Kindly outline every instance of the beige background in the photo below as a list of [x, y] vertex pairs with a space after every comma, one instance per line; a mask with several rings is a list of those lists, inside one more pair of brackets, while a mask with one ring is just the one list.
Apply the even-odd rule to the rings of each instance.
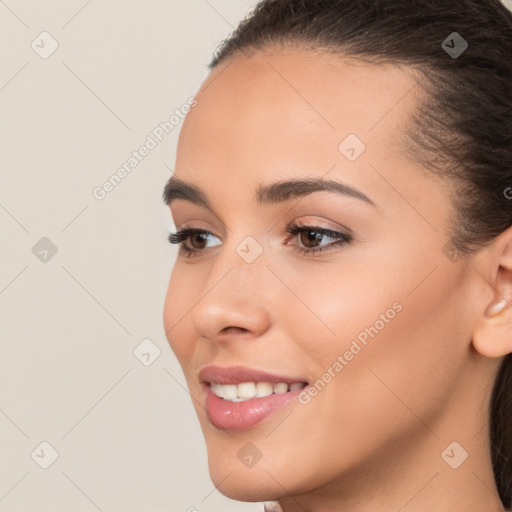
[[[179, 126], [172, 130], [102, 201], [95, 198], [92, 191], [103, 184], [146, 140], [147, 136], [193, 95], [206, 75], [206, 66], [216, 45], [256, 2], [251, 0], [0, 0], [0, 230], [2, 241], [0, 256], [0, 511], [9, 512], [143, 512], [261, 511], [261, 505], [235, 503], [218, 494], [209, 478], [204, 443], [180, 369], [165, 339], [162, 320], [163, 300], [177, 249], [166, 242], [167, 230], [173, 228], [169, 212], [161, 203], [161, 191], [173, 168]], [[48, 247], [47, 237], [58, 250], [53, 256]], [[56, 41], [59, 46], [52, 55], [46, 56]], [[52, 464], [52, 448], [59, 454]]]
[[[164, 337], [162, 312], [167, 283], [176, 252], [166, 241], [167, 230], [173, 227], [169, 211], [161, 204], [161, 191], [173, 168], [179, 126], [169, 133], [102, 201], [94, 198], [92, 189], [103, 184], [146, 140], [147, 136], [195, 93], [206, 74], [206, 66], [216, 45], [256, 2], [245, 0], [76, 0], [68, 1], [0, 0], [0, 231], [2, 239], [0, 258], [0, 511], [13, 512], [118, 512], [231, 511], [261, 511], [262, 505], [233, 503], [216, 491], [209, 477], [204, 442], [179, 367]], [[152, 340], [149, 359], [158, 348], [161, 355], [146, 367], [132, 351], [146, 338]], [[45, 236], [58, 248], [55, 254], [33, 254], [32, 247]], [[52, 49], [49, 37], [38, 35], [45, 30], [58, 42], [59, 48], [46, 59], [31, 48], [32, 40], [40, 53]], [[58, 458], [45, 470], [38, 464], [51, 462], [51, 449], [39, 444], [46, 440], [58, 453]]]

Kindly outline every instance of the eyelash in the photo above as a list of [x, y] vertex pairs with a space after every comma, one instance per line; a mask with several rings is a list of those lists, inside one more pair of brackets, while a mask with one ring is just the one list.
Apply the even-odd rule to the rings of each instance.
[[[294, 246], [294, 250], [298, 251], [302, 254], [317, 254], [326, 250], [347, 245], [353, 240], [350, 235], [336, 231], [312, 225], [308, 225], [300, 221], [295, 221], [287, 228], [286, 232], [293, 236], [311, 230], [324, 236], [328, 236], [337, 240], [336, 242], [315, 248], [305, 248]], [[190, 249], [184, 244], [192, 235], [201, 234], [212, 234], [208, 231], [194, 228], [184, 228], [168, 235], [168, 241], [172, 244], [180, 244], [180, 252], [184, 253], [186, 257], [190, 257], [195, 256], [205, 251], [204, 249]]]

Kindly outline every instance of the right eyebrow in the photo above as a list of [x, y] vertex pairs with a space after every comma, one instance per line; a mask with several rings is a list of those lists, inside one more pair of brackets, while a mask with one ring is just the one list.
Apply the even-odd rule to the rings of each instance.
[[213, 210], [206, 196], [199, 188], [180, 179], [172, 175], [166, 184], [163, 193], [163, 200], [165, 204], [169, 206], [174, 201], [178, 199], [183, 199], [204, 207], [212, 211]]

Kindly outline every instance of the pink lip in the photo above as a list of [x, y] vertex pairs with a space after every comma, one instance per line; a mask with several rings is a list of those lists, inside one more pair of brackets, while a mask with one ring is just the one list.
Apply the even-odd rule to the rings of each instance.
[[238, 384], [244, 382], [255, 382], [286, 383], [307, 382], [305, 379], [273, 374], [240, 366], [222, 367], [212, 365], [204, 367], [200, 372], [199, 377], [201, 381], [210, 383], [213, 382], [221, 384]]
[[209, 383], [213, 382], [221, 384], [237, 384], [243, 382], [256, 382], [283, 383], [306, 382], [306, 380], [272, 374], [239, 366], [235, 367], [222, 368], [217, 366], [206, 366], [199, 373], [205, 395], [205, 401], [206, 409], [210, 422], [216, 427], [223, 430], [238, 430], [249, 429], [262, 421], [273, 413], [283, 408], [297, 398], [302, 389], [279, 394], [275, 394], [265, 397], [260, 397], [238, 402], [233, 402], [217, 397], [210, 388]]
[[248, 429], [259, 423], [274, 412], [281, 409], [295, 399], [302, 390], [291, 391], [280, 394], [274, 394], [264, 397], [250, 399], [240, 402], [231, 402], [218, 397], [212, 392], [209, 386], [204, 385], [206, 394], [206, 409], [210, 422], [216, 427], [222, 430], [241, 430]]

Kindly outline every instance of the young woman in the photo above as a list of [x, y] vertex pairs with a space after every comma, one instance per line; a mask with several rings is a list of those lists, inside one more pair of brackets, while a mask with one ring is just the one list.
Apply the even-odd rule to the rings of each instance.
[[275, 501], [266, 510], [322, 512], [503, 512], [511, 506], [512, 444], [512, 14], [497, 0], [269, 0], [261, 2], [217, 51], [180, 134], [175, 170], [163, 192], [178, 231], [169, 240], [181, 245], [170, 279], [164, 312], [165, 333], [183, 369], [207, 445], [210, 476], [221, 493], [240, 501]]

